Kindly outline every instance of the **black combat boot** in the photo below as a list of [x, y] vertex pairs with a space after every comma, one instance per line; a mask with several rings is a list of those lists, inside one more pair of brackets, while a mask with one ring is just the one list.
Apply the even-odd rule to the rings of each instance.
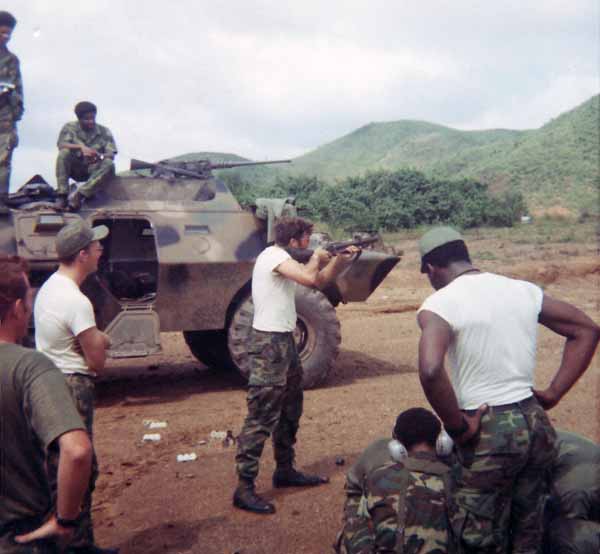
[[238, 508], [260, 514], [270, 514], [275, 513], [275, 506], [262, 498], [255, 493], [254, 483], [241, 480], [240, 481], [233, 497], [233, 505]]
[[278, 467], [273, 474], [273, 485], [275, 488], [290, 487], [297, 487], [316, 486], [327, 483], [329, 482], [329, 478], [303, 473], [291, 467]]

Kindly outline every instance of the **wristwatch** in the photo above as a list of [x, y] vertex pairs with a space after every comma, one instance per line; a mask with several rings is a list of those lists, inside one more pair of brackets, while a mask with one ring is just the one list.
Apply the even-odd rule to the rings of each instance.
[[56, 517], [57, 522], [59, 526], [63, 527], [72, 528], [78, 527], [80, 523], [80, 520], [79, 515], [77, 518], [71, 519], [62, 518], [61, 516], [57, 514]]
[[464, 434], [469, 429], [469, 425], [467, 420], [463, 414], [462, 419], [462, 423], [460, 427], [454, 428], [450, 428], [445, 425], [445, 430], [452, 439], [456, 439]]

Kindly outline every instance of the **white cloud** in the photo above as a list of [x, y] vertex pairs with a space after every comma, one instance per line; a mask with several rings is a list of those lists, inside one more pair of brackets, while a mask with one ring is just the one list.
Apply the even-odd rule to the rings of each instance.
[[71, 0], [6, 0], [3, 8], [12, 11], [19, 21], [10, 47], [20, 56], [25, 83], [26, 113], [19, 130], [21, 143], [14, 156], [13, 189], [37, 171], [53, 181], [56, 136], [62, 124], [73, 117], [72, 106], [86, 97], [99, 105], [98, 120], [112, 128], [120, 148], [119, 167], [126, 167], [129, 156], [157, 160], [188, 151], [227, 151], [258, 158], [295, 156], [372, 121], [418, 119], [466, 128], [534, 128], [598, 92], [598, 4], [596, 0], [507, 0], [493, 5], [476, 0], [405, 2], [349, 0], [316, 1], [237, 0], [219, 4], [202, 0], [182, 0], [169, 4], [156, 0], [109, 0], [86, 2]]

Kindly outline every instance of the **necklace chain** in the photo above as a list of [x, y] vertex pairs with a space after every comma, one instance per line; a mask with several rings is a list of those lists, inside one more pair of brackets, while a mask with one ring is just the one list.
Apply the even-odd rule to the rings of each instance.
[[458, 278], [458, 277], [470, 272], [479, 272], [481, 271], [477, 268], [471, 268], [467, 269], [454, 276], [454, 279]]

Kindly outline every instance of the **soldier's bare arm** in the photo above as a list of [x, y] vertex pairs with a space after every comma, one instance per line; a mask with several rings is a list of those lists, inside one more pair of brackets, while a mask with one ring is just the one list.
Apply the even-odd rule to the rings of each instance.
[[293, 259], [287, 259], [276, 267], [275, 270], [285, 277], [305, 286], [312, 287], [316, 287], [319, 281], [318, 280], [321, 265], [330, 260], [331, 256], [323, 249], [317, 248], [313, 253], [307, 264], [302, 264]]
[[81, 346], [84, 357], [90, 369], [95, 372], [99, 372], [104, 369], [106, 358], [106, 351], [110, 344], [109, 336], [94, 327], [90, 327], [77, 336], [77, 340]]
[[539, 321], [543, 325], [566, 339], [560, 366], [550, 384], [546, 389], [533, 391], [541, 405], [548, 410], [555, 406], [588, 368], [600, 338], [600, 328], [583, 312], [572, 305], [544, 295]]
[[91, 469], [92, 453], [92, 448], [90, 440], [85, 430], [74, 430], [63, 434], [58, 439], [60, 453], [58, 473], [57, 501], [56, 512], [42, 526], [27, 534], [14, 537], [17, 543], [26, 543], [45, 538], [53, 537], [61, 542], [70, 540], [74, 528], [64, 527], [58, 524], [57, 515], [64, 519], [71, 520], [76, 519], [80, 512], [82, 499], [87, 488]]
[[318, 275], [317, 288], [322, 288], [331, 282], [343, 271], [348, 267], [356, 256], [360, 249], [355, 246], [350, 246], [345, 250], [332, 257], [327, 265], [321, 269]]
[[89, 158], [95, 158], [100, 156], [98, 151], [92, 148], [90, 148], [82, 144], [72, 143], [66, 142], [62, 142], [58, 144], [58, 149], [80, 150], [83, 156]]

